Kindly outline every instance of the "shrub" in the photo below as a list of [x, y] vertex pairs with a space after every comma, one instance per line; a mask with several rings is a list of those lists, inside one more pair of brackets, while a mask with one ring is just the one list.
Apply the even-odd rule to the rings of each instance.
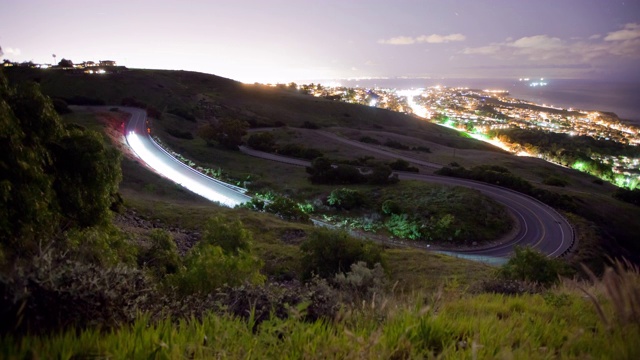
[[72, 112], [69, 108], [67, 102], [62, 99], [56, 98], [51, 101], [56, 112], [61, 115], [67, 114]]
[[390, 233], [394, 236], [405, 239], [417, 240], [422, 237], [421, 230], [421, 224], [416, 221], [409, 219], [409, 216], [406, 214], [392, 214], [390, 218], [385, 222], [385, 226]]
[[312, 129], [318, 129], [320, 128], [316, 123], [308, 121], [305, 121], [302, 126], [303, 128]]
[[366, 299], [371, 299], [375, 294], [379, 295], [384, 292], [387, 284], [386, 276], [383, 268], [380, 263], [376, 263], [373, 268], [369, 268], [365, 262], [360, 261], [351, 265], [351, 270], [347, 273], [340, 273], [335, 275], [333, 282], [346, 298], [342, 300], [347, 302], [356, 303]]
[[177, 272], [181, 265], [181, 261], [175, 241], [168, 232], [161, 229], [153, 229], [150, 235], [151, 247], [147, 250], [142, 252], [139, 261], [140, 265], [150, 268], [155, 275], [161, 277], [167, 274], [172, 274]]
[[236, 255], [241, 251], [249, 252], [251, 249], [252, 235], [243, 225], [239, 219], [229, 220], [218, 216], [209, 219], [205, 225], [202, 238], [200, 244], [205, 245], [211, 245], [220, 247], [225, 253], [229, 254]]
[[194, 139], [194, 137], [192, 133], [188, 131], [184, 131], [173, 128], [166, 128], [166, 130], [165, 130], [168, 134], [177, 138], [185, 139], [190, 140]]
[[327, 203], [331, 206], [340, 209], [350, 210], [362, 206], [365, 202], [365, 195], [359, 191], [345, 188], [337, 189], [332, 191], [327, 200]]
[[272, 201], [266, 204], [264, 208], [266, 212], [272, 213], [276, 215], [285, 220], [292, 221], [296, 221], [305, 222], [309, 221], [309, 217], [303, 210], [298, 203], [286, 197], [278, 196]]
[[387, 215], [396, 214], [401, 214], [402, 212], [402, 207], [396, 202], [392, 200], [385, 200], [382, 205], [382, 212]]
[[275, 142], [273, 134], [269, 132], [262, 132], [260, 133], [252, 134], [247, 140], [247, 145], [256, 150], [268, 152], [273, 152], [275, 149]]
[[182, 270], [171, 277], [172, 282], [176, 287], [179, 293], [186, 295], [198, 293], [203, 294], [210, 293], [224, 286], [237, 286], [244, 283], [257, 284], [263, 283], [265, 279], [259, 272], [263, 263], [256, 257], [245, 251], [239, 251], [235, 253], [225, 253], [222, 247], [204, 243], [200, 243], [189, 251], [184, 261], [184, 266]]
[[413, 172], [418, 173], [419, 169], [410, 165], [411, 164], [407, 161], [402, 159], [397, 159], [396, 161], [388, 164], [391, 169], [398, 171]]
[[381, 142], [376, 139], [368, 136], [362, 136], [359, 141], [365, 143], [374, 144], [379, 145], [380, 143]]
[[640, 206], [640, 189], [629, 190], [622, 188], [618, 188], [613, 195], [613, 197], [619, 200], [638, 206]]
[[114, 327], [132, 322], [140, 312], [152, 310], [155, 302], [155, 289], [141, 271], [122, 266], [105, 268], [61, 259], [53, 259], [49, 252], [42, 257], [35, 258], [28, 266], [18, 266], [9, 276], [0, 276], [0, 309], [1, 315], [0, 333], [46, 333], [67, 328], [83, 329], [91, 326]]
[[362, 241], [351, 237], [344, 231], [334, 231], [322, 228], [318, 228], [313, 230], [309, 235], [307, 240], [300, 246], [303, 253], [302, 261], [303, 275], [304, 279], [310, 279], [314, 273], [323, 278], [328, 278], [332, 277], [336, 274], [350, 268], [352, 264], [361, 261], [365, 262], [368, 266], [372, 266], [376, 263], [383, 263], [381, 247], [371, 242]]
[[197, 121], [196, 120], [196, 118], [194, 114], [189, 110], [182, 108], [173, 108], [167, 111], [167, 112], [174, 115], [184, 118], [184, 119], [193, 122]]
[[515, 253], [506, 264], [501, 267], [500, 272], [501, 277], [505, 279], [525, 281], [538, 283], [544, 286], [547, 286], [557, 282], [560, 276], [565, 276], [569, 274], [569, 267], [560, 260], [553, 258], [549, 258], [539, 252], [528, 247], [515, 247]]
[[407, 146], [397, 141], [388, 139], [384, 144], [385, 146], [397, 149], [403, 150], [407, 150], [411, 149]]
[[65, 235], [65, 243], [53, 244], [61, 247], [61, 251], [69, 252], [69, 256], [82, 261], [102, 265], [114, 265], [120, 263], [131, 264], [135, 264], [136, 255], [136, 249], [126, 238], [125, 234], [118, 228], [110, 224], [82, 229], [75, 228], [68, 231]]

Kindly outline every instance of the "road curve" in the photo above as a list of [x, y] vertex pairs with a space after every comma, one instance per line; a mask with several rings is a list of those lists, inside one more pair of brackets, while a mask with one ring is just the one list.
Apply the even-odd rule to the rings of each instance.
[[[573, 231], [569, 223], [552, 208], [529, 196], [504, 188], [470, 180], [447, 177], [409, 173], [397, 173], [401, 179], [416, 180], [446, 185], [461, 186], [475, 189], [505, 205], [514, 215], [518, 224], [517, 230], [510, 239], [488, 247], [457, 251], [453, 255], [475, 258], [505, 258], [511, 255], [515, 245], [528, 245], [552, 257], [563, 255], [573, 244]], [[190, 190], [208, 199], [229, 206], [234, 206], [251, 200], [234, 186], [209, 177], [180, 162], [162, 148], [149, 136], [145, 110], [127, 107], [117, 107], [123, 111], [129, 113], [131, 117], [125, 126], [125, 137], [128, 144], [138, 157], [157, 172]], [[265, 153], [241, 146], [241, 151], [249, 155], [274, 161], [278, 161], [298, 166], [308, 166], [309, 162], [302, 160]], [[398, 158], [398, 155], [375, 147], [375, 153]], [[334, 134], [321, 132], [325, 135], [353, 145], [354, 141], [341, 138]], [[407, 157], [402, 158], [416, 164], [425, 165], [423, 161]], [[440, 165], [429, 163], [432, 167]], [[367, 145], [361, 144], [367, 149]]]
[[149, 136], [145, 110], [128, 107], [117, 107], [121, 111], [129, 113], [131, 116], [125, 127], [125, 137], [129, 146], [140, 159], [158, 173], [183, 186], [189, 190], [208, 199], [231, 207], [251, 200], [251, 197], [244, 194], [237, 187], [209, 177], [184, 164], [163, 149]]
[[[400, 179], [413, 180], [452, 186], [461, 186], [474, 189], [504, 205], [514, 216], [517, 223], [517, 231], [513, 232], [509, 238], [500, 243], [485, 247], [462, 250], [447, 253], [453, 255], [459, 255], [470, 258], [505, 258], [511, 256], [516, 245], [529, 246], [546, 254], [551, 257], [557, 257], [563, 255], [572, 247], [574, 240], [573, 229], [566, 219], [554, 209], [532, 197], [506, 188], [471, 180], [442, 176], [397, 172]], [[253, 150], [244, 147], [240, 150], [249, 155], [299, 166], [309, 166], [310, 162]], [[347, 144], [355, 144], [361, 148], [371, 150], [368, 145], [341, 138], [337, 135], [319, 131], [323, 135], [343, 142]], [[375, 152], [386, 156], [399, 157], [398, 155], [378, 148], [373, 148]], [[402, 158], [415, 164], [425, 165], [423, 161], [407, 157]], [[430, 162], [428, 166], [441, 168], [441, 166]]]

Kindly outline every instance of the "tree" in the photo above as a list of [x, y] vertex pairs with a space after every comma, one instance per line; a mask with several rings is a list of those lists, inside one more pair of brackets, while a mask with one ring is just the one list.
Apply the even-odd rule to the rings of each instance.
[[121, 176], [120, 155], [116, 150], [105, 145], [101, 136], [95, 132], [64, 126], [55, 111], [50, 99], [41, 94], [39, 84], [29, 83], [12, 88], [0, 72], [0, 245], [14, 255], [33, 253], [41, 241], [49, 241], [62, 230], [70, 230], [70, 226], [80, 228], [106, 223], [109, 215], [109, 208], [116, 194]]
[[53, 158], [56, 175], [54, 183], [54, 189], [59, 196], [58, 201], [60, 209], [65, 216], [79, 226], [86, 227], [106, 223], [109, 218], [109, 208], [112, 203], [117, 192], [119, 183], [122, 177], [120, 164], [121, 156], [115, 148], [106, 146], [98, 132], [73, 129], [59, 139], [52, 147], [51, 153]]
[[198, 132], [198, 135], [205, 140], [207, 144], [211, 146], [217, 143], [229, 149], [236, 150], [242, 143], [242, 138], [247, 132], [249, 125], [244, 121], [233, 119], [224, 119], [215, 124], [207, 124], [201, 127]]
[[58, 64], [58, 66], [65, 68], [68, 68], [73, 67], [73, 62], [70, 60], [63, 58]]

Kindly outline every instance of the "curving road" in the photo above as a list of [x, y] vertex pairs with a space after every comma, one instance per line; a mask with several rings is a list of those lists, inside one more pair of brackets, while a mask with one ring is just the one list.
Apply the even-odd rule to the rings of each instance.
[[[445, 185], [462, 186], [475, 189], [501, 203], [513, 214], [517, 222], [516, 231], [501, 243], [486, 247], [446, 252], [453, 255], [477, 259], [488, 258], [506, 258], [512, 253], [515, 245], [528, 245], [552, 257], [561, 256], [572, 247], [574, 239], [573, 230], [567, 220], [550, 207], [531, 197], [508, 189], [470, 180], [447, 177], [409, 173], [398, 173], [400, 179], [416, 180]], [[128, 144], [141, 160], [157, 172], [190, 190], [210, 200], [229, 206], [233, 206], [249, 201], [251, 198], [243, 193], [242, 189], [211, 178], [195, 170], [179, 161], [153, 141], [149, 135], [145, 109], [118, 107], [123, 111], [130, 113], [131, 117], [125, 128], [125, 136]], [[249, 155], [299, 166], [309, 166], [308, 161], [275, 155], [241, 147], [241, 151]], [[398, 154], [340, 137], [332, 133], [319, 132], [323, 136], [330, 137], [339, 141], [373, 151], [378, 154], [398, 158]], [[426, 162], [408, 157], [401, 157], [406, 160], [419, 165], [434, 167], [441, 165]]]
[[[574, 240], [573, 229], [566, 219], [554, 209], [532, 197], [506, 188], [471, 180], [449, 177], [400, 172], [396, 172], [400, 179], [424, 181], [431, 183], [454, 186], [461, 186], [474, 189], [504, 205], [513, 215], [516, 221], [516, 231], [511, 233], [509, 237], [500, 243], [489, 246], [452, 252], [442, 251], [448, 254], [475, 259], [486, 259], [505, 258], [512, 255], [515, 245], [530, 246], [552, 257], [562, 256], [573, 246]], [[442, 165], [427, 162], [407, 156], [403, 156], [371, 145], [343, 138], [335, 134], [322, 131], [317, 131], [320, 135], [382, 155], [394, 158], [401, 158], [414, 164], [440, 169]], [[244, 147], [243, 146], [240, 150], [249, 155], [299, 166], [309, 166], [310, 162], [258, 151]]]
[[207, 176], [184, 164], [163, 149], [149, 136], [145, 110], [127, 107], [117, 107], [123, 111], [129, 113], [131, 117], [125, 127], [125, 137], [129, 146], [141, 160], [158, 173], [183, 186], [189, 190], [210, 200], [232, 207], [251, 200], [249, 196], [242, 193], [242, 189]]

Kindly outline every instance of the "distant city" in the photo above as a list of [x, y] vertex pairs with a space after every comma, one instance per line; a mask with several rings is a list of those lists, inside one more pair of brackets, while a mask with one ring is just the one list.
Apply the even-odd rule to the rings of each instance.
[[[522, 156], [532, 156], [592, 174], [621, 187], [636, 188], [640, 182], [640, 156], [624, 154], [613, 154], [595, 149], [590, 151], [581, 158], [562, 159], [535, 145], [526, 143], [519, 143], [501, 135], [501, 131], [512, 129], [520, 129], [567, 135], [573, 137], [589, 137], [597, 141], [604, 141], [635, 148], [640, 144], [640, 128], [621, 121], [615, 114], [604, 112], [582, 110], [570, 108], [562, 108], [511, 98], [508, 91], [497, 89], [472, 89], [464, 87], [450, 87], [438, 86], [421, 89], [406, 90], [371, 88], [352, 88], [340, 86], [324, 86], [316, 84], [294, 86], [302, 92], [313, 96], [376, 107], [415, 115], [433, 122], [465, 133], [472, 137], [492, 144], [512, 153]], [[528, 78], [519, 80], [529, 82], [529, 86], [547, 86], [543, 80], [532, 82]]]

